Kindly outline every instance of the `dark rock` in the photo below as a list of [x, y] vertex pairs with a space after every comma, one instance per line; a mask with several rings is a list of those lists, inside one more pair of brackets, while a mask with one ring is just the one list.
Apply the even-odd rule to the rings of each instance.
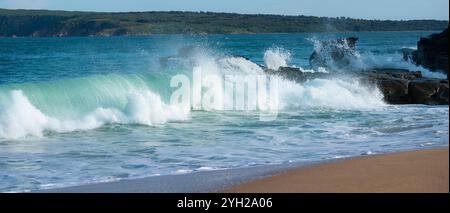
[[[411, 72], [407, 70], [401, 69], [374, 69], [372, 70], [362, 71], [354, 73], [355, 77], [359, 78], [361, 82], [367, 85], [376, 85], [384, 95], [384, 99], [387, 103], [394, 104], [411, 104], [411, 99], [409, 91], [409, 82], [414, 81], [423, 81], [422, 75], [420, 71], [415, 72]], [[424, 101], [422, 104], [431, 104]]]
[[449, 29], [447, 28], [441, 33], [437, 34], [433, 34], [429, 37], [421, 38], [420, 39], [417, 45], [418, 47], [417, 51], [413, 51], [405, 50], [403, 52], [405, 60], [412, 60], [415, 64], [420, 65], [424, 67], [433, 71], [439, 71], [445, 73], [448, 77], [449, 64], [448, 66], [449, 48]]
[[422, 78], [422, 74], [420, 71], [412, 72], [409, 71], [404, 69], [373, 69], [371, 70], [356, 72], [358, 75], [370, 77], [376, 79], [386, 79], [395, 78], [407, 80], [413, 80]]
[[421, 72], [410, 72], [406, 70], [396, 69], [376, 69], [378, 70], [364, 71], [357, 74], [362, 81], [369, 85], [376, 84], [382, 93], [386, 102], [392, 104], [416, 104], [439, 105], [448, 105], [448, 80], [433, 79], [425, 78], [421, 75]]
[[449, 86], [447, 80], [436, 80], [432, 79], [432, 80], [411, 81], [408, 86], [408, 92], [410, 99], [409, 103], [414, 104], [442, 105], [442, 104], [449, 105]]
[[389, 103], [394, 104], [405, 104], [409, 103], [408, 88], [408, 80], [399, 79], [393, 78], [389, 79], [383, 79], [378, 81], [378, 86], [381, 91], [384, 95], [384, 100]]
[[353, 62], [357, 60], [356, 42], [359, 38], [351, 37], [349, 38], [318, 42], [315, 46], [315, 50], [310, 57], [309, 61], [311, 66], [314, 70], [318, 70], [319, 67], [327, 68], [331, 68], [333, 70], [341, 70], [347, 68], [351, 66]]
[[403, 60], [415, 63], [416, 60], [417, 62], [417, 51], [414, 49], [408, 48], [404, 48], [401, 50], [403, 54]]

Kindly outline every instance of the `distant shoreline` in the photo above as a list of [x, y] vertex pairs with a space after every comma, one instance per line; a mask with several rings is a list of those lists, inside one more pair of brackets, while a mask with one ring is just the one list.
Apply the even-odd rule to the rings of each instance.
[[425, 32], [434, 33], [441, 32], [438, 30], [414, 30], [410, 31], [350, 31], [328, 32], [307, 32], [285, 33], [249, 33], [237, 34], [239, 33], [233, 34], [157, 34], [135, 35], [102, 35], [80, 36], [37, 36], [39, 37], [33, 36], [16, 36], [14, 37], [0, 36], [0, 38], [97, 38], [120, 37], [142, 37], [163, 36], [232, 36], [237, 35], [237, 36], [241, 35], [245, 36], [246, 35], [284, 35], [307, 34], [318, 34], [341, 33], [385, 33], [383, 32], [389, 33], [389, 32], [393, 33], [398, 32], [398, 33], [405, 32]]
[[280, 34], [334, 32], [380, 32], [403, 31], [441, 31], [449, 25], [447, 20], [375, 20], [357, 19], [343, 17], [335, 18], [308, 16], [295, 16], [227, 13], [199, 12], [116, 12], [112, 13], [100, 12], [89, 12], [38, 10], [14, 10], [0, 9], [0, 37], [47, 37], [98, 36], [138, 36], [161, 35], [212, 35], [225, 34], [229, 35], [236, 34]]
[[[167, 10], [157, 10], [127, 11], [103, 11], [73, 10], [49, 9], [12, 9], [0, 8], [0, 11], [13, 11], [17, 12], [26, 11], [53, 12], [60, 13], [62, 12], [70, 14], [84, 14], [82, 13], [89, 14], [130, 14], [153, 13], [201, 13], [224, 14], [238, 15], [261, 16], [274, 16], [293, 17], [297, 17], [301, 16], [308, 17], [329, 18], [333, 19], [334, 18], [341, 18], [338, 16], [322, 16], [304, 15], [300, 14], [296, 15], [291, 15], [264, 13], [250, 13], [228, 12], [221, 12], [203, 11], [199, 11]], [[445, 21], [449, 21], [444, 19], [369, 19], [365, 18], [345, 17], [346, 18], [354, 19], [359, 20], [367, 20], [390, 21], [407, 21], [422, 20]]]

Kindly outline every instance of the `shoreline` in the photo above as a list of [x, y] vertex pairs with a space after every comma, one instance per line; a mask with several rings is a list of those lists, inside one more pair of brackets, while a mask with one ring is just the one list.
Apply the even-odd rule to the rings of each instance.
[[241, 35], [284, 35], [307, 34], [316, 34], [339, 33], [380, 33], [389, 32], [393, 33], [410, 32], [421, 32], [434, 33], [442, 31], [440, 30], [383, 30], [378, 30], [376, 31], [322, 31], [300, 32], [295, 32], [289, 33], [285, 32], [263, 33], [220, 33], [200, 34], [178, 33], [154, 34], [141, 34], [119, 35], [98, 35], [76, 36], [28, 36], [0, 36], [0, 38], [99, 38], [120, 37], [141, 37], [164, 36], [218, 36]]
[[233, 186], [223, 191], [229, 193], [339, 193], [399, 193], [403, 192], [410, 193], [449, 193], [449, 147], [442, 148], [419, 150], [352, 158], [314, 165], [310, 167], [302, 167], [289, 170], [277, 175], [256, 180]]
[[171, 174], [165, 175], [115, 181], [85, 184], [58, 188], [46, 189], [31, 191], [28, 193], [201, 193], [205, 192], [209, 193], [222, 191], [232, 186], [265, 177], [269, 177], [290, 169], [298, 168], [299, 164], [280, 164], [257, 166], [246, 168], [239, 168], [196, 172], [183, 174]]
[[[198, 172], [185, 174], [154, 176], [143, 178], [110, 182], [96, 183], [59, 188], [38, 190], [30, 193], [128, 193], [160, 193], [235, 192], [448, 192], [449, 181], [448, 146], [441, 148], [415, 150], [368, 156], [358, 156], [341, 159], [317, 161], [304, 163], [280, 164], [231, 169]], [[410, 188], [388, 188], [393, 184], [399, 186], [413, 186]], [[400, 170], [400, 174], [389, 174], [391, 170], [396, 171]], [[369, 168], [362, 174], [363, 168]], [[390, 176], [393, 180], [387, 180]], [[323, 179], [334, 179], [332, 181]], [[368, 184], [368, 180], [373, 181]]]

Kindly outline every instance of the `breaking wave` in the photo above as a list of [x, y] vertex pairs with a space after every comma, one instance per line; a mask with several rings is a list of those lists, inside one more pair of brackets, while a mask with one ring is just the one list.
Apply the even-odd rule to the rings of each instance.
[[[191, 114], [190, 110], [179, 106], [169, 104], [171, 95], [170, 78], [179, 73], [190, 75], [193, 69], [201, 69], [205, 71], [202, 75], [214, 75], [221, 77], [225, 74], [258, 75], [264, 75], [263, 69], [258, 65], [242, 57], [235, 57], [212, 54], [204, 51], [200, 54], [192, 54], [192, 57], [185, 59], [190, 60], [189, 66], [175, 71], [170, 71], [140, 74], [120, 74], [101, 75], [45, 82], [3, 85], [0, 86], [0, 138], [15, 139], [28, 136], [43, 137], [48, 132], [68, 132], [82, 130], [94, 129], [110, 123], [151, 125], [159, 125], [172, 121], [181, 121], [189, 119]], [[333, 109], [361, 109], [377, 107], [384, 105], [382, 96], [377, 88], [369, 88], [352, 79], [317, 79], [308, 81], [302, 84], [279, 78], [279, 84], [278, 95], [280, 104], [278, 110], [284, 110], [301, 107], [323, 107]], [[281, 66], [288, 66], [289, 53], [281, 49], [268, 49], [264, 55], [264, 59], [267, 67], [277, 69]], [[228, 102], [231, 97], [214, 94]], [[255, 92], [248, 95], [256, 95]], [[202, 84], [203, 89], [207, 88]]]
[[[186, 120], [189, 116], [189, 112], [180, 107], [166, 104], [159, 95], [144, 87], [135, 81], [139, 77], [121, 76], [113, 75], [109, 76], [100, 76], [29, 85], [23, 85], [9, 91], [0, 90], [0, 138], [6, 138], [15, 139], [27, 136], [43, 137], [45, 131], [68, 132], [79, 130], [95, 129], [109, 123], [131, 124], [131, 123], [147, 125], [163, 124], [168, 121]], [[101, 78], [104, 82], [99, 82], [97, 78]]]

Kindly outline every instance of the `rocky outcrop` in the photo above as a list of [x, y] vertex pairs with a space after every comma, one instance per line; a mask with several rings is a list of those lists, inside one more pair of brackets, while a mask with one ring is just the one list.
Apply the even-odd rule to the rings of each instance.
[[403, 48], [404, 49], [401, 49], [402, 54], [403, 52], [403, 60], [415, 63], [416, 60], [417, 62], [417, 51], [415, 49], [409, 48]]
[[424, 67], [433, 71], [438, 71], [446, 73], [448, 77], [449, 64], [448, 66], [449, 48], [449, 28], [438, 34], [434, 34], [428, 37], [422, 38], [418, 41], [416, 51], [407, 50], [403, 50], [404, 59], [412, 61], [416, 64]]
[[[355, 79], [369, 86], [375, 85], [380, 89], [384, 96], [386, 102], [392, 104], [416, 104], [439, 105], [448, 105], [449, 101], [448, 80], [426, 78], [422, 76], [421, 72], [412, 72], [408, 70], [398, 69], [361, 69], [351, 63], [357, 60], [356, 44], [357, 38], [347, 38], [335, 40], [319, 42], [310, 58], [310, 63], [313, 68], [324, 67], [333, 72], [329, 73], [319, 73], [321, 72], [307, 73], [303, 72], [299, 69], [293, 68], [281, 68], [277, 71], [266, 71], [270, 74], [276, 74], [300, 83], [315, 78], [334, 78]], [[446, 69], [448, 74], [448, 29], [442, 33], [433, 35], [428, 38], [422, 38], [419, 42], [417, 51], [411, 50], [404, 50], [404, 56], [405, 60], [415, 61], [426, 67], [433, 69]], [[346, 72], [338, 72], [344, 68]]]
[[389, 103], [396, 104], [408, 104], [409, 102], [408, 84], [409, 84], [408, 80], [391, 78], [387, 78], [389, 79], [382, 79], [377, 82], [377, 84], [381, 91], [383, 92], [385, 101]]
[[287, 67], [281, 67], [278, 71], [270, 70], [266, 70], [266, 73], [274, 75], [278, 75], [290, 80], [302, 83], [308, 80], [319, 78], [336, 78], [353, 79], [360, 82], [365, 85], [370, 86], [376, 85], [384, 95], [384, 100], [390, 104], [415, 104], [438, 105], [449, 105], [449, 84], [448, 80], [442, 79], [432, 79], [423, 77], [420, 71], [412, 72], [407, 70], [399, 69], [376, 69], [346, 73], [338, 73], [304, 72], [297, 68]]
[[353, 62], [357, 60], [356, 42], [359, 38], [351, 37], [349, 38], [317, 42], [316, 42], [314, 51], [310, 57], [309, 61], [311, 66], [314, 70], [318, 70], [319, 67], [326, 68], [334, 70], [340, 70], [351, 67]]
[[409, 103], [414, 104], [419, 104], [426, 103], [432, 105], [440, 105], [444, 104], [449, 105], [449, 84], [448, 80], [426, 79], [428, 80], [416, 80], [409, 82], [408, 87]]
[[384, 98], [387, 103], [396, 104], [410, 104], [410, 98], [408, 90], [409, 81], [422, 79], [422, 75], [421, 72], [409, 72], [408, 70], [398, 69], [372, 69], [374, 70], [362, 71], [356, 74], [358, 79], [364, 83], [371, 85], [376, 85], [381, 91], [384, 95]]

